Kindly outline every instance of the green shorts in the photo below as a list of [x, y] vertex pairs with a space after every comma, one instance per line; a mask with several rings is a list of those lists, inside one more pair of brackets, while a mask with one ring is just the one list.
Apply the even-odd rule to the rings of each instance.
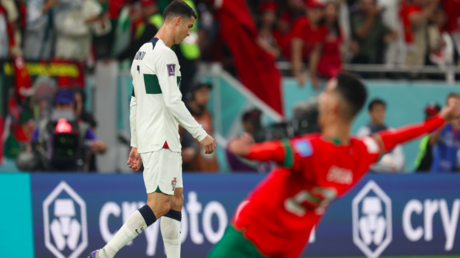
[[266, 258], [256, 248], [252, 242], [244, 237], [242, 233], [238, 231], [230, 224], [227, 228], [225, 233], [221, 240], [216, 244], [209, 254], [207, 258], [236, 258], [234, 257], [243, 258]]

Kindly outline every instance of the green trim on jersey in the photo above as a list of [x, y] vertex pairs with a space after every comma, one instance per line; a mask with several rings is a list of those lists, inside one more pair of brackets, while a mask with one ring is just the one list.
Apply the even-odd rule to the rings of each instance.
[[209, 254], [207, 258], [236, 258], [234, 257], [243, 258], [265, 258], [257, 249], [253, 243], [249, 240], [245, 238], [243, 234], [235, 229], [232, 225], [229, 225], [226, 230], [222, 238], [214, 247]]
[[163, 193], [160, 189], [158, 185], [157, 188], [155, 191], [157, 193]]
[[180, 90], [181, 84], [181, 76], [177, 76], [177, 84]]
[[147, 94], [162, 94], [162, 91], [159, 82], [158, 78], [156, 75], [148, 74], [144, 74], [144, 82]]
[[[144, 82], [147, 95], [148, 94], [162, 94], [162, 92], [157, 75], [149, 74], [144, 74]], [[177, 85], [180, 89], [181, 80], [181, 76], [177, 76]]]
[[287, 168], [292, 168], [294, 163], [294, 157], [293, 152], [288, 139], [283, 139], [282, 141], [285, 152], [285, 157], [283, 166]]

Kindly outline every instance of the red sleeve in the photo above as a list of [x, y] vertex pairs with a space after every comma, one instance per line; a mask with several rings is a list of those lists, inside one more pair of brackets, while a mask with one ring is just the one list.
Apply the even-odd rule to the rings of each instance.
[[285, 146], [286, 144], [282, 141], [270, 141], [268, 142], [258, 143], [251, 146], [249, 153], [245, 158], [253, 160], [266, 161], [273, 161], [279, 164], [283, 164], [286, 155]]
[[279, 139], [275, 141], [271, 141], [252, 145], [250, 149], [249, 153], [245, 158], [252, 160], [267, 161], [273, 161], [282, 166], [291, 167], [293, 162], [292, 148], [287, 140], [280, 141]]
[[400, 128], [387, 130], [379, 132], [378, 134], [381, 138], [384, 144], [385, 151], [389, 151], [398, 145], [416, 138], [426, 133], [430, 133], [445, 123], [445, 119], [440, 116], [437, 116], [432, 118], [421, 123], [408, 125]]
[[376, 162], [380, 159], [381, 153], [381, 151], [379, 145], [375, 139], [371, 136], [366, 136], [361, 138], [361, 140], [364, 144], [366, 148], [366, 156], [362, 158], [370, 165]]

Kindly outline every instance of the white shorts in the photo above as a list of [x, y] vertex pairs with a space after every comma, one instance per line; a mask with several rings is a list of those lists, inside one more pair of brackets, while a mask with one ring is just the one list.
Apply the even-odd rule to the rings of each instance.
[[161, 149], [154, 152], [142, 153], [140, 154], [143, 162], [144, 168], [143, 176], [147, 194], [160, 191], [165, 194], [173, 196], [175, 188], [183, 188], [182, 173], [182, 158], [181, 153], [172, 151], [168, 149]]

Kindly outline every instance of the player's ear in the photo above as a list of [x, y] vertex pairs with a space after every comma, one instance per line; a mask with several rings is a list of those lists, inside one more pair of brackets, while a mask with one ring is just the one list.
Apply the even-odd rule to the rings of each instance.
[[176, 19], [175, 24], [177, 26], [180, 26], [182, 24], [183, 20], [181, 16], [176, 17], [177, 21]]
[[342, 115], [341, 112], [342, 110], [346, 110], [346, 107], [341, 108], [342, 104], [342, 103], [339, 99], [338, 101], [334, 101], [332, 104], [332, 107], [331, 107], [334, 114], [338, 115], [338, 116]]

